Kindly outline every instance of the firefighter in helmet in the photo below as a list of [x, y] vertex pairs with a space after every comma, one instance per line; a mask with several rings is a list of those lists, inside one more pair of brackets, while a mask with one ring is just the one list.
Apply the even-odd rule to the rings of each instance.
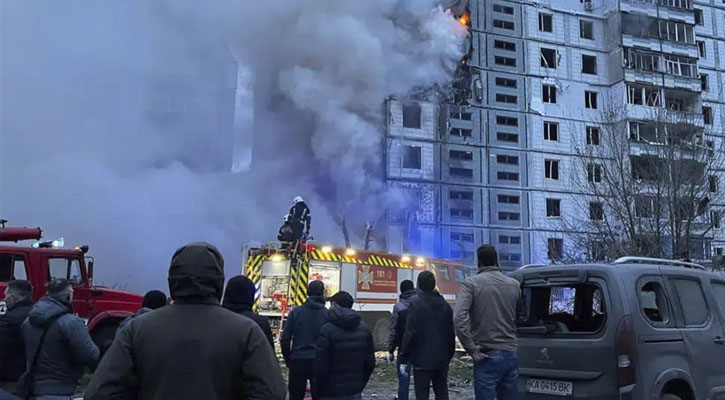
[[283, 217], [283, 225], [279, 229], [277, 239], [282, 242], [290, 242], [294, 241], [294, 232], [292, 227], [290, 223], [290, 218], [288, 214]]
[[297, 241], [309, 237], [311, 220], [310, 210], [301, 196], [298, 196], [293, 199], [293, 204], [289, 211], [288, 222], [292, 228], [293, 232], [293, 241]]

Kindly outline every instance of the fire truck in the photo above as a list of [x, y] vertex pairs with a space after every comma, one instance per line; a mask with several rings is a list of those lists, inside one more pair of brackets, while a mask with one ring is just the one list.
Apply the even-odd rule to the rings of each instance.
[[[63, 239], [41, 242], [42, 232], [41, 228], [29, 228], [5, 227], [5, 220], [0, 220], [0, 314], [4, 314], [6, 310], [4, 299], [7, 282], [16, 279], [28, 280], [33, 288], [34, 302], [46, 294], [47, 282], [54, 278], [70, 279], [74, 290], [72, 305], [75, 313], [85, 321], [92, 338], [103, 352], [112, 343], [117, 327], [121, 321], [141, 308], [142, 297], [131, 293], [93, 285], [94, 258], [87, 255], [89, 248], [86, 244], [72, 249], [63, 248]], [[3, 242], [17, 242], [27, 240], [37, 241], [28, 246], [14, 244], [3, 244]]]
[[407, 255], [401, 255], [300, 242], [296, 246], [274, 241], [266, 244], [246, 246], [246, 259], [242, 273], [250, 278], [256, 285], [254, 309], [261, 315], [268, 316], [274, 329], [279, 329], [290, 309], [303, 304], [307, 298], [307, 284], [315, 279], [325, 283], [325, 296], [329, 297], [340, 290], [348, 291], [355, 300], [355, 308], [372, 331], [377, 350], [384, 349], [387, 345], [389, 322], [393, 307], [397, 303], [399, 283], [409, 278], [415, 282], [419, 273], [426, 270], [434, 273], [439, 291], [449, 303], [454, 303], [458, 292], [458, 284], [471, 274], [471, 270], [458, 262]]

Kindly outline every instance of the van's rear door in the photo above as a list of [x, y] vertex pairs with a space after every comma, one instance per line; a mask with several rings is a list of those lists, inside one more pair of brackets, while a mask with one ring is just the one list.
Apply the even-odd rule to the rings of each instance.
[[565, 397], [597, 400], [619, 399], [619, 392], [617, 382], [617, 359], [614, 349], [617, 320], [611, 320], [613, 315], [622, 315], [621, 306], [611, 300], [616, 297], [610, 292], [617, 285], [608, 285], [604, 275], [597, 276], [586, 272], [550, 270], [524, 274], [522, 285], [522, 302], [519, 312], [519, 356], [520, 368], [519, 391], [526, 400], [566, 398]]

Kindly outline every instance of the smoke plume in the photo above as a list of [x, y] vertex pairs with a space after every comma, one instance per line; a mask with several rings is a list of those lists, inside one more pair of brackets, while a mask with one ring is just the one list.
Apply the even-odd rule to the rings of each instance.
[[333, 217], [350, 206], [363, 208], [349, 211], [363, 218], [375, 218], [388, 194], [380, 184], [384, 99], [391, 95], [406, 96], [413, 88], [447, 83], [459, 57], [464, 32], [455, 19], [431, 0], [330, 1], [322, 0], [211, 1], [167, 0], [118, 2], [33, 0], [1, 2], [0, 159], [0, 216], [11, 221], [10, 225], [43, 226], [46, 239], [64, 236], [68, 244], [89, 244], [96, 259], [96, 281], [140, 290], [163, 287], [171, 252], [188, 241], [205, 240], [217, 245], [225, 255], [227, 275], [240, 273], [243, 242], [272, 240], [293, 196], [303, 195], [313, 210], [313, 235], [325, 242], [340, 244], [342, 239]]

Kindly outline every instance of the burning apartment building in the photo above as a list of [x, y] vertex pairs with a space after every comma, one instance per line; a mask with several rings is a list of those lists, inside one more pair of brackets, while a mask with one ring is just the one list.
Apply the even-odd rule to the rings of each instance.
[[[719, 3], [688, 0], [566, 0], [532, 1], [472, 0], [458, 5], [459, 22], [468, 26], [467, 55], [462, 61], [452, 91], [445, 95], [386, 100], [387, 133], [385, 141], [386, 179], [389, 186], [404, 190], [412, 199], [410, 209], [389, 214], [387, 240], [390, 252], [421, 251], [435, 256], [474, 262], [475, 249], [484, 242], [498, 247], [502, 268], [511, 269], [523, 264], [557, 262], [571, 252], [585, 253], [587, 259], [596, 259], [595, 250], [572, 238], [586, 227], [570, 223], [574, 219], [599, 222], [611, 211], [606, 204], [591, 199], [592, 189], [602, 185], [607, 160], [598, 149], [605, 147], [608, 133], [622, 139], [632, 160], [646, 152], [662, 157], [662, 147], [676, 142], [680, 150], [705, 149], [703, 154], [720, 153], [725, 93], [721, 90], [725, 63], [725, 25], [725, 8]], [[720, 223], [722, 200], [718, 197], [721, 167], [708, 166], [704, 193], [692, 193], [690, 200], [698, 204], [692, 218], [696, 233], [687, 243], [687, 258], [703, 260], [722, 254], [725, 242]], [[643, 184], [630, 203], [639, 221], [646, 216], [642, 204], [649, 203], [651, 187]], [[635, 161], [626, 164], [636, 186], [643, 182]], [[610, 127], [623, 126], [619, 136]], [[670, 247], [669, 256], [680, 256]]]

